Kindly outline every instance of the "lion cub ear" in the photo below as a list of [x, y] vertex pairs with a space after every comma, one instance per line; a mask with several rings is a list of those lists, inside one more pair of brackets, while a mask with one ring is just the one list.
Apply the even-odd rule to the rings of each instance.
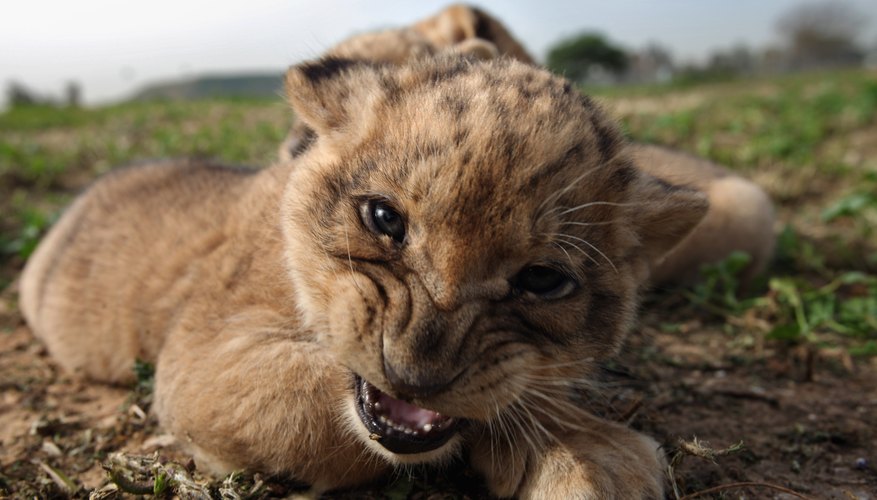
[[630, 211], [640, 240], [643, 256], [649, 261], [653, 261], [664, 256], [694, 229], [707, 213], [709, 202], [704, 194], [695, 190], [672, 185], [650, 175], [641, 172], [632, 186], [633, 196]]
[[287, 98], [297, 116], [320, 136], [324, 137], [341, 134], [348, 130], [361, 127], [349, 127], [350, 123], [360, 121], [372, 108], [371, 103], [374, 99], [377, 79], [375, 71], [368, 63], [339, 58], [328, 57], [316, 61], [308, 62], [291, 67], [287, 72], [285, 78], [285, 89]]
[[479, 38], [471, 38], [458, 43], [449, 48], [451, 52], [474, 58], [480, 60], [490, 60], [499, 57], [499, 51], [495, 44]]
[[[437, 47], [448, 47], [476, 38], [488, 43], [495, 48], [498, 55], [507, 55], [526, 63], [535, 63], [532, 58], [521, 45], [498, 20], [479, 8], [461, 4], [454, 4], [433, 16], [417, 23], [411, 28], [422, 35]], [[483, 59], [491, 58], [485, 50], [489, 50], [486, 45], [481, 45], [474, 51], [460, 50], [460, 52]]]

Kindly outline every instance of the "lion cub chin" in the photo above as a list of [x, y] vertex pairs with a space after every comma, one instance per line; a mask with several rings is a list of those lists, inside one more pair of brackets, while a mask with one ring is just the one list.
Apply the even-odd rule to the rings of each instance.
[[322, 490], [357, 486], [386, 476], [394, 464], [442, 460], [464, 451], [495, 494], [555, 498], [657, 498], [662, 492], [662, 462], [655, 442], [619, 424], [597, 419], [575, 404], [572, 397], [602, 361], [615, 353], [631, 323], [639, 290], [652, 264], [689, 233], [708, 211], [703, 194], [655, 179], [636, 168], [621, 134], [595, 103], [558, 76], [509, 59], [483, 61], [441, 56], [392, 67], [330, 57], [291, 68], [286, 77], [287, 98], [316, 138], [298, 159], [257, 172], [189, 162], [167, 162], [114, 171], [80, 196], [42, 243], [24, 271], [20, 301], [29, 324], [64, 368], [99, 381], [125, 382], [136, 357], [157, 362], [154, 410], [163, 426], [191, 447], [202, 462], [220, 472], [242, 468], [292, 476]]

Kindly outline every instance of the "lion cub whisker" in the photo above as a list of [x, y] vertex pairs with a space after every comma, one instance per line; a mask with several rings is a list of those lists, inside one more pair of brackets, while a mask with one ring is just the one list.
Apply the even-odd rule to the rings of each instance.
[[360, 286], [357, 280], [357, 274], [354, 269], [352, 257], [350, 249], [349, 233], [347, 226], [344, 226], [345, 240], [349, 272], [352, 281], [354, 285], [361, 294], [364, 294], [363, 288]]
[[548, 205], [554, 203], [564, 195], [568, 193], [575, 188], [576, 188], [581, 181], [596, 170], [605, 167], [601, 164], [587, 170], [578, 176], [571, 182], [554, 192], [543, 200], [536, 208], [535, 213], [542, 214], [542, 210]]
[[568, 263], [569, 262], [570, 266], [575, 267], [575, 264], [571, 256], [567, 250], [558, 242], [556, 241], [552, 241], [551, 244], [563, 252], [567, 258]]
[[[593, 244], [582, 238], [564, 233], [545, 233], [546, 236], [570, 239], [576, 241], [583, 243], [592, 249], [605, 259], [617, 274], [619, 270], [608, 256]], [[566, 240], [560, 240], [561, 243], [565, 243], [571, 245], [596, 264], [599, 265], [599, 262], [575, 244]]]
[[[578, 251], [580, 253], [586, 258], [592, 262], [596, 265], [600, 265], [601, 263], [583, 249], [574, 243], [570, 241], [562, 240], [558, 240], [556, 243], [563, 245], [567, 245]], [[553, 236], [550, 234], [545, 234], [548, 236]]]
[[558, 213], [558, 216], [562, 216], [577, 211], [595, 206], [602, 206], [625, 207], [635, 207], [641, 204], [637, 203], [623, 203], [604, 201], [594, 201], [586, 203], [573, 207], [564, 209]]
[[[537, 398], [535, 399], [525, 397], [524, 401], [531, 405], [534, 411], [546, 417], [562, 430], [572, 430], [583, 431], [587, 430], [587, 426], [582, 425], [571, 420], [592, 415], [586, 410], [561, 399], [555, 398], [532, 389], [526, 393]], [[547, 409], [546, 406], [559, 406], [558, 411], [555, 413]]]
[[[545, 427], [532, 413], [529, 408], [532, 404], [533, 409], [538, 412], [537, 405], [533, 404], [527, 397], [526, 394], [512, 407], [524, 412], [527, 420], [530, 424], [538, 433], [536, 437], [538, 440], [538, 435], [541, 434], [545, 438], [543, 442], [556, 442], [557, 440], [556, 436]], [[536, 444], [543, 445], [542, 441]]]
[[[530, 448], [531, 452], [537, 452], [543, 448], [547, 442], [557, 442], [556, 437], [541, 424], [536, 420], [527, 408], [525, 403], [521, 400], [508, 408], [508, 412], [512, 417], [512, 421], [516, 423], [522, 438], [526, 441]], [[534, 432], [527, 432], [530, 428]]]
[[619, 219], [614, 219], [614, 220], [594, 222], [589, 222], [567, 221], [561, 222], [558, 224], [562, 226], [567, 225], [571, 225], [587, 227], [592, 226], [601, 226], [615, 224], [619, 223]]

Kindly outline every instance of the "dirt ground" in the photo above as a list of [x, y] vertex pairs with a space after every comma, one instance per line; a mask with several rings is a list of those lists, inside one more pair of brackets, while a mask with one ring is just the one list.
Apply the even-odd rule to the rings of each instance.
[[[678, 455], [671, 477], [680, 496], [706, 492], [701, 498], [798, 498], [782, 489], [810, 498], [877, 499], [877, 370], [872, 362], [853, 363], [847, 356], [829, 351], [764, 350], [759, 356], [722, 331], [721, 326], [692, 319], [676, 323], [673, 333], [661, 330], [668, 301], [679, 300], [667, 295], [645, 307], [642, 322], [619, 361], [608, 369], [605, 380], [612, 416], [657, 437], [672, 459], [683, 440], [691, 447], [695, 440], [718, 450], [743, 442], [742, 450], [715, 457], [715, 462], [687, 454]], [[19, 498], [85, 497], [110, 481], [103, 467], [112, 451], [149, 456], [158, 451], [164, 460], [188, 461], [148, 414], [149, 394], [137, 389], [101, 386], [73, 380], [57, 368], [20, 319], [9, 292], [0, 309], [7, 332], [0, 334], [0, 496]], [[472, 498], [485, 493], [471, 472], [459, 467], [435, 476], [425, 476], [366, 491], [348, 492], [347, 497], [396, 498]], [[303, 492], [279, 479], [254, 478], [264, 483], [260, 496], [286, 496]], [[758, 483], [749, 486], [730, 488], [734, 483]]]

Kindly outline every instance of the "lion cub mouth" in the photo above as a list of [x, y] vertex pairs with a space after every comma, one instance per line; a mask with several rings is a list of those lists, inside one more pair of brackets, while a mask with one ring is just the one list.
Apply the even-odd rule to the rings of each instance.
[[376, 441], [389, 451], [399, 454], [411, 454], [427, 452], [441, 447], [455, 434], [461, 421], [392, 397], [357, 375], [354, 384], [354, 396], [358, 416], [371, 434], [370, 438]]

